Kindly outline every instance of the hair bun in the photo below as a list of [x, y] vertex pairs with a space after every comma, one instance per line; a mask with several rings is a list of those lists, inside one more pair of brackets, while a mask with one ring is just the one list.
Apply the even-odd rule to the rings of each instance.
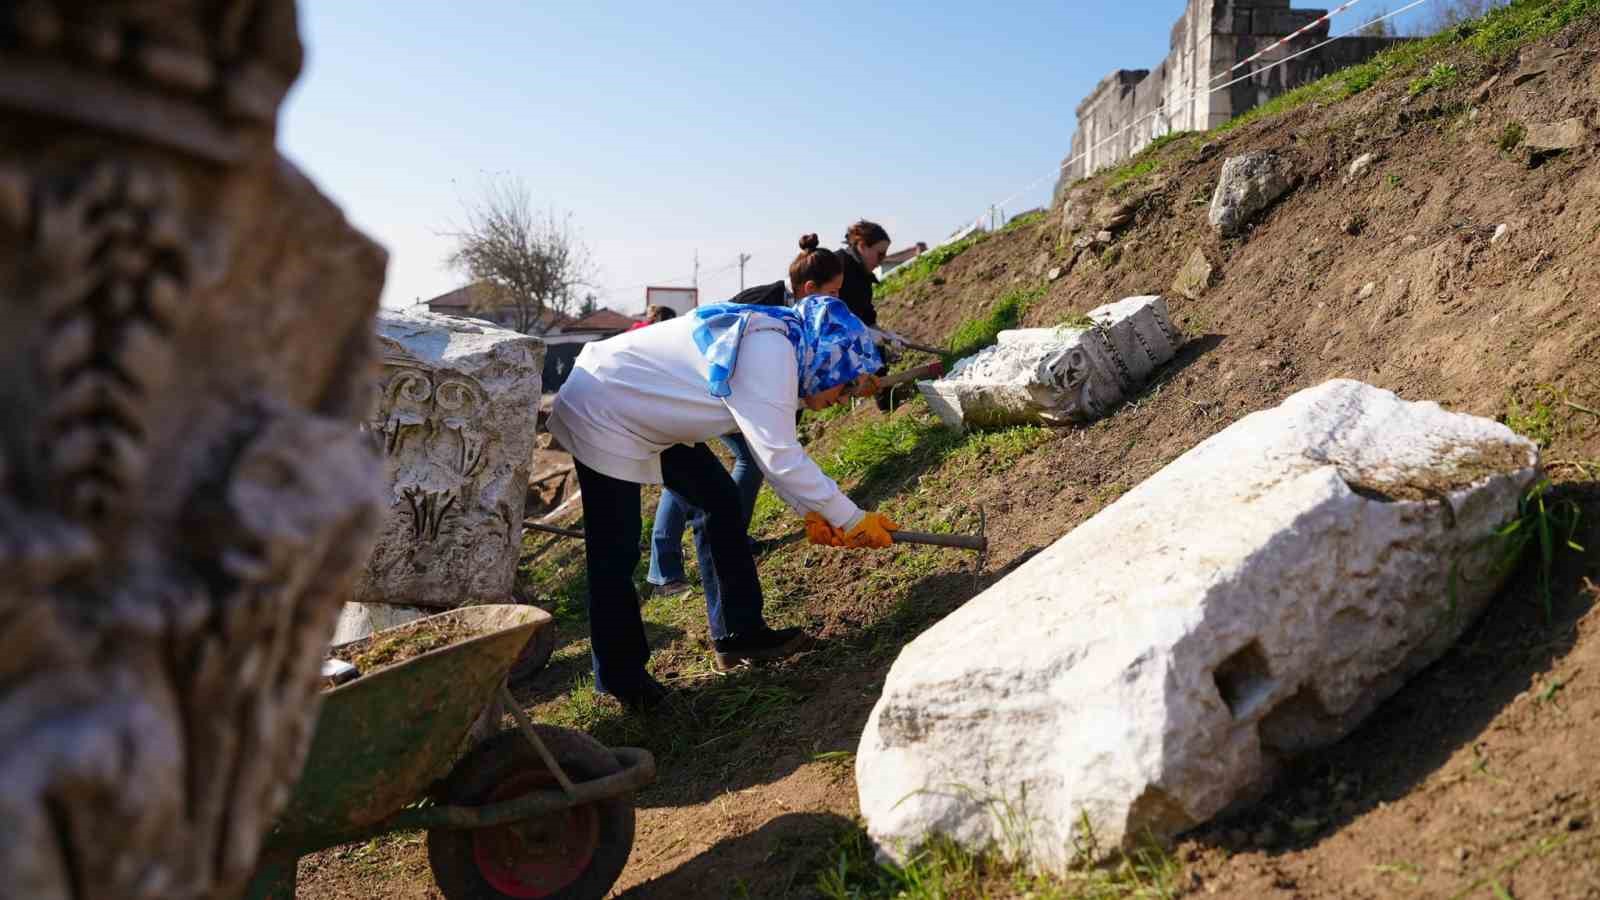
[[821, 245], [817, 234], [811, 233], [802, 236], [799, 241], [799, 246], [802, 251], [811, 251], [815, 250]]

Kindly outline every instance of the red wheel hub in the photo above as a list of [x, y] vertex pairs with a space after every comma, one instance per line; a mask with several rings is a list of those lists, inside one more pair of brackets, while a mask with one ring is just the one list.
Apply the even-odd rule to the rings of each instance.
[[[496, 891], [513, 898], [542, 898], [552, 896], [575, 881], [588, 867], [599, 842], [600, 814], [591, 803], [545, 815], [473, 832], [473, 857], [480, 873]], [[557, 786], [547, 771], [517, 773], [497, 787], [485, 802], [494, 803], [517, 798], [532, 791]]]

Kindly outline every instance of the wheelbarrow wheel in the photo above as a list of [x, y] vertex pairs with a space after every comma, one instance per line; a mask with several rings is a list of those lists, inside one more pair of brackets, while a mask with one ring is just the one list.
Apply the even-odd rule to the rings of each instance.
[[[476, 830], [436, 829], [427, 832], [429, 860], [436, 884], [447, 900], [498, 900], [502, 898], [557, 898], [561, 900], [601, 900], [619, 877], [631, 851], [636, 823], [632, 793], [509, 824]], [[473, 806], [513, 799], [534, 790], [559, 786], [521, 731], [509, 729], [482, 742], [453, 768], [439, 793], [440, 802]], [[616, 773], [622, 769], [611, 751], [581, 732], [537, 724], [534, 729], [571, 780], [581, 782]]]
[[550, 622], [543, 626], [535, 629], [508, 674], [508, 682], [513, 685], [521, 685], [530, 681], [545, 668], [555, 648], [557, 635], [555, 625]]

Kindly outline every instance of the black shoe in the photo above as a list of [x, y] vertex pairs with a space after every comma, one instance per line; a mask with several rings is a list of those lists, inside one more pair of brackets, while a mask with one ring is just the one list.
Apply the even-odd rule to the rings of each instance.
[[778, 659], [789, 656], [806, 646], [808, 638], [800, 628], [793, 627], [775, 630], [767, 628], [760, 631], [713, 640], [718, 670], [726, 671], [752, 661]]
[[609, 693], [629, 712], [649, 712], [659, 707], [671, 698], [671, 690], [647, 674], [641, 684], [634, 690], [627, 693]]

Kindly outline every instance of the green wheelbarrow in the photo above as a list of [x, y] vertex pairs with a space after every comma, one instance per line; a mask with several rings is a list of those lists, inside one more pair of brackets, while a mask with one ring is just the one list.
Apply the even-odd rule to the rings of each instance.
[[[305, 767], [286, 808], [267, 837], [258, 869], [245, 896], [254, 900], [288, 900], [294, 896], [297, 861], [302, 855], [394, 831], [426, 830], [430, 867], [437, 885], [448, 900], [493, 900], [497, 898], [603, 898], [625, 866], [634, 838], [633, 792], [655, 780], [655, 762], [649, 751], [633, 748], [608, 749], [581, 732], [530, 723], [505, 687], [505, 678], [524, 651], [554, 626], [549, 615], [535, 606], [487, 605], [465, 607], [378, 633], [371, 640], [408, 630], [447, 625], [457, 636], [454, 642], [327, 690]], [[464, 747], [480, 716], [501, 708], [513, 714], [518, 726]]]

